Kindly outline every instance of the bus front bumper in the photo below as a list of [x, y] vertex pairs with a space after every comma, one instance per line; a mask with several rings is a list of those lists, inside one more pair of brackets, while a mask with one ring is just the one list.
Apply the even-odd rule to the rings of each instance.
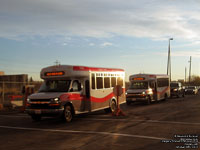
[[132, 96], [128, 96], [126, 97], [126, 101], [130, 102], [143, 101], [147, 101], [149, 99], [149, 95], [147, 95], [141, 94], [143, 95]]
[[64, 108], [62, 109], [26, 109], [26, 113], [28, 113], [30, 115], [35, 115], [50, 116], [59, 115], [63, 114]]

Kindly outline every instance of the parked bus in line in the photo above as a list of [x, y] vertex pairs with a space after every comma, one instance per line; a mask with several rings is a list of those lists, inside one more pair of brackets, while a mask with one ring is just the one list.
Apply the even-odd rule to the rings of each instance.
[[132, 101], [133, 102], [138, 101], [145, 102], [148, 104], [152, 103], [154, 101], [158, 101], [164, 99], [168, 99], [166, 98], [170, 97], [170, 88], [169, 77], [168, 75], [152, 74], [134, 74], [136, 75], [132, 75], [129, 77], [130, 85], [126, 93], [126, 101], [127, 105], [130, 105]]
[[30, 95], [27, 100], [26, 112], [31, 116], [33, 120], [40, 120], [42, 116], [50, 115], [61, 115], [66, 122], [70, 122], [73, 118], [75, 114], [90, 112], [103, 109], [108, 110], [115, 112], [117, 108], [117, 99], [113, 92], [113, 88], [117, 85], [121, 85], [123, 89], [123, 94], [119, 98], [119, 104], [125, 103], [125, 83], [124, 79], [125, 77], [125, 73], [123, 69], [109, 68], [102, 68], [81, 66], [61, 65], [51, 66], [42, 69], [40, 75], [44, 82], [37, 93]]

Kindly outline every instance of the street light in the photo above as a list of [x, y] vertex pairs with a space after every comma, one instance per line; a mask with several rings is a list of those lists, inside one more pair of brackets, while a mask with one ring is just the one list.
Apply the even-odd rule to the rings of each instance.
[[168, 52], [168, 56], [167, 69], [167, 75], [170, 75], [170, 83], [171, 81], [171, 61], [170, 48], [170, 40], [173, 40], [173, 38], [169, 38]]

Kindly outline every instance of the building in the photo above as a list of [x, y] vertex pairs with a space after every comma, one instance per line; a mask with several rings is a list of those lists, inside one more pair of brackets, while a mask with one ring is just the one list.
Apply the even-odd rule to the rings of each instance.
[[23, 92], [22, 91], [23, 86], [27, 84], [28, 80], [28, 75], [26, 74], [19, 74], [17, 75], [0, 75], [0, 104], [9, 104], [10, 99], [9, 96], [12, 95], [19, 95]]
[[0, 71], [0, 75], [4, 75], [4, 72], [2, 71]]
[[26, 74], [19, 74], [17, 75], [0, 75], [0, 82], [27, 82], [28, 80], [28, 75]]

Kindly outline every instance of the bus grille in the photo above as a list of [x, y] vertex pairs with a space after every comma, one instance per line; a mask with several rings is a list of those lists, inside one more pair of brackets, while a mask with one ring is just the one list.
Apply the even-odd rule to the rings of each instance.
[[33, 109], [49, 109], [50, 108], [48, 104], [31, 104], [30, 108]]
[[32, 99], [29, 101], [34, 102], [50, 102], [50, 99]]
[[135, 93], [133, 94], [129, 94], [125, 97], [130, 98], [142, 98], [146, 96], [141, 93]]

